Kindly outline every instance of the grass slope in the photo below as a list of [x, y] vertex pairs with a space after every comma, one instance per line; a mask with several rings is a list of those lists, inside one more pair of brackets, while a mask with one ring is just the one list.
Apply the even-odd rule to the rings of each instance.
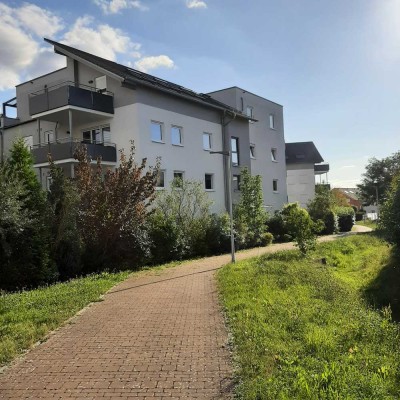
[[[389, 310], [377, 311], [369, 307], [364, 293], [390, 259], [390, 249], [385, 243], [370, 235], [350, 237], [319, 245], [317, 251], [304, 260], [297, 251], [276, 253], [225, 267], [218, 274], [219, 283], [232, 335], [238, 369], [237, 396], [244, 399], [369, 399], [400, 399], [400, 354], [398, 325], [392, 322]], [[326, 258], [326, 265], [320, 262], [322, 258]]]
[[129, 272], [105, 273], [72, 280], [71, 281], [29, 291], [0, 295], [0, 366], [9, 362], [24, 350], [30, 347], [79, 311], [91, 302], [98, 301], [100, 296], [128, 276]]

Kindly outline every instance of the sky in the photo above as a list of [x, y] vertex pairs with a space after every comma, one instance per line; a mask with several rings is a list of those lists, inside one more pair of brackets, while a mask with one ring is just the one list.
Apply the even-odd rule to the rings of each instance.
[[14, 97], [16, 84], [64, 66], [66, 58], [54, 54], [52, 47], [42, 40], [46, 37], [144, 71], [202, 93], [233, 86], [238, 86], [284, 106], [285, 142], [313, 141], [326, 162], [330, 164], [329, 181], [333, 187], [353, 187], [359, 182], [370, 157], [383, 158], [400, 149], [400, 0], [214, 0], [69, 0], [64, 2], [51, 0], [13, 1], [0, 0], [0, 103]]

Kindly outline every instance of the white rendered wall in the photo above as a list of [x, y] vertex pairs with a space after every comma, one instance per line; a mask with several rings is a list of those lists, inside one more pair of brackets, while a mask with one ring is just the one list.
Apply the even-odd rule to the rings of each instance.
[[[203, 132], [212, 133], [212, 145], [214, 150], [222, 150], [222, 140], [221, 125], [215, 123], [147, 105], [136, 103], [115, 109], [115, 114], [111, 122], [111, 129], [112, 141], [117, 144], [118, 149], [124, 148], [128, 151], [130, 147], [130, 140], [134, 140], [136, 151], [136, 159], [139, 163], [143, 157], [148, 159], [148, 165], [155, 165], [157, 157], [161, 157], [161, 169], [165, 171], [166, 188], [173, 179], [174, 171], [183, 171], [185, 179], [200, 181], [204, 185], [205, 174], [214, 174], [214, 190], [207, 192], [214, 203], [211, 211], [219, 213], [225, 211], [224, 200], [223, 156], [218, 154], [211, 155], [208, 151], [203, 150]], [[161, 122], [163, 127], [163, 143], [153, 142], [151, 138], [151, 121]], [[183, 146], [171, 145], [171, 126], [178, 126], [182, 128], [183, 136]]]
[[314, 198], [315, 194], [315, 184], [314, 165], [312, 164], [308, 165], [304, 165], [292, 166], [288, 166], [287, 173], [287, 184], [288, 202], [299, 202], [302, 207], [306, 207], [307, 203]]

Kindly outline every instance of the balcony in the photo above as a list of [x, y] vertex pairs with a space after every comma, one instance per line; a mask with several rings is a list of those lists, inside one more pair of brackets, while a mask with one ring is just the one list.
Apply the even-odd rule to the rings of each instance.
[[103, 162], [117, 163], [117, 156], [116, 145], [113, 143], [93, 143], [77, 140], [70, 140], [68, 137], [68, 140], [58, 140], [54, 142], [36, 145], [34, 145], [31, 149], [35, 165], [48, 163], [48, 154], [51, 154], [53, 161], [58, 162], [65, 160], [66, 162], [70, 162], [74, 157], [75, 150], [79, 145], [83, 144], [87, 147], [87, 151], [92, 160], [96, 160], [100, 156]]
[[315, 164], [314, 167], [314, 171], [315, 175], [319, 175], [324, 174], [329, 172], [329, 164], [327, 163]]
[[29, 94], [29, 113], [32, 116], [61, 108], [67, 106], [73, 106], [82, 109], [90, 110], [110, 114], [114, 114], [113, 95], [111, 92], [101, 90], [101, 91], [89, 86], [83, 85], [75, 86], [74, 82], [63, 82], [63, 83]]

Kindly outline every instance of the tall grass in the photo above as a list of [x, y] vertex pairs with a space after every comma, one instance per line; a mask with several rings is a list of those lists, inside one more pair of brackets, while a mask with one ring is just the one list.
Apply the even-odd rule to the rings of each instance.
[[387, 244], [372, 236], [362, 235], [319, 245], [317, 251], [305, 259], [296, 251], [273, 254], [227, 266], [217, 275], [232, 335], [238, 369], [237, 397], [244, 399], [369, 399], [400, 399], [400, 363], [399, 326], [391, 321], [390, 309], [376, 310], [370, 307], [365, 298], [365, 291], [390, 259], [390, 249]]

